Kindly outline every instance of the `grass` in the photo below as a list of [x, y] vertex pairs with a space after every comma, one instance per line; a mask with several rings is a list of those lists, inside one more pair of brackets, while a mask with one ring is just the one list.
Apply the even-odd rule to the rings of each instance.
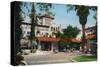
[[97, 56], [88, 56], [82, 55], [84, 56], [78, 56], [75, 58], [73, 59], [78, 62], [91, 61], [96, 61], [97, 60]]

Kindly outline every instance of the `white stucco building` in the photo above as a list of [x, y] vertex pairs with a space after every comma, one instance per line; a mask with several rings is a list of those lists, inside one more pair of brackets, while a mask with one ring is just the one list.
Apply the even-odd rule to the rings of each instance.
[[45, 14], [40, 17], [42, 18], [37, 20], [39, 21], [37, 26], [35, 26], [35, 34], [37, 37], [41, 37], [46, 36], [51, 37], [53, 36], [56, 37], [52, 34], [55, 33], [56, 33], [61, 30], [61, 26], [59, 26], [54, 22], [54, 18], [51, 16], [47, 14]]
[[[42, 14], [44, 15], [40, 16], [40, 18], [37, 18], [37, 25], [35, 25], [35, 36], [38, 37], [48, 36], [49, 37], [57, 37], [53, 34], [56, 33], [59, 31], [61, 32], [61, 25], [57, 25], [54, 20], [54, 17], [49, 15], [46, 13], [47, 14]], [[31, 30], [31, 24], [32, 23], [23, 21], [20, 27], [22, 30], [22, 37], [25, 37], [30, 36]]]

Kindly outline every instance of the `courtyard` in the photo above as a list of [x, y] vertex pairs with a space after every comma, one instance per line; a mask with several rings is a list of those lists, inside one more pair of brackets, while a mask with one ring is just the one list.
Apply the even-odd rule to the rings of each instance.
[[31, 53], [27, 55], [23, 55], [23, 56], [25, 60], [28, 65], [37, 64], [45, 64], [58, 63], [65, 63], [76, 62], [78, 62], [74, 60], [75, 57], [83, 55], [81, 54], [82, 53], [77, 51], [71, 52], [63, 52], [53, 53], [49, 51], [42, 51], [38, 53]]

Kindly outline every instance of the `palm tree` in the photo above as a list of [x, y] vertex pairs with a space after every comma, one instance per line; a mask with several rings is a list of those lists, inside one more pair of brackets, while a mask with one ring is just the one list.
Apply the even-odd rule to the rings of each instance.
[[[86, 46], [86, 41], [85, 30], [85, 26], [87, 22], [87, 17], [89, 16], [90, 12], [90, 10], [96, 11], [97, 9], [97, 7], [93, 6], [87, 6], [79, 5], [81, 6], [75, 5], [67, 5], [67, 9], [68, 7], [67, 11], [69, 12], [71, 10], [75, 10], [76, 12], [76, 14], [79, 18], [79, 22], [82, 26], [82, 38], [83, 46]], [[84, 47], [83, 50], [84, 52]]]
[[[37, 24], [37, 18], [40, 18], [41, 14], [43, 14], [43, 12], [47, 12], [49, 15], [53, 15], [54, 17], [54, 14], [53, 13], [49, 11], [52, 7], [52, 4], [50, 3], [33, 3], [35, 2], [31, 3], [23, 2], [23, 6], [26, 7], [27, 11], [28, 11], [27, 16], [29, 16], [31, 20], [32, 21], [30, 21], [32, 25], [31, 30], [31, 38], [32, 40], [35, 36], [35, 27]], [[41, 11], [38, 11], [41, 13], [37, 13], [37, 9]], [[25, 14], [24, 10], [23, 13], [24, 14]], [[28, 6], [29, 6], [29, 7], [28, 8]], [[29, 8], [30, 7], [32, 8]]]
[[[35, 35], [35, 27], [37, 23], [37, 18], [39, 18], [39, 16], [40, 15], [36, 14], [36, 6], [38, 6], [40, 11], [45, 11], [43, 12], [48, 11], [50, 10], [48, 9], [52, 8], [52, 6], [49, 2], [48, 4], [46, 3], [32, 3], [32, 7], [30, 16], [32, 24], [31, 31], [31, 39], [33, 37], [34, 39]], [[39, 12], [39, 14], [40, 14], [40, 13]]]
[[[31, 45], [33, 43], [33, 39], [35, 42], [35, 26], [36, 26], [38, 21], [37, 18], [40, 18], [41, 13], [37, 14], [36, 11], [37, 7], [38, 7], [40, 11], [44, 11], [45, 12], [50, 10], [48, 9], [52, 8], [52, 5], [50, 3], [46, 4], [48, 3], [28, 3], [29, 4], [30, 4], [31, 8], [31, 9], [30, 11], [28, 7], [27, 8], [27, 4], [25, 1], [24, 6], [25, 4], [25, 8], [26, 6], [28, 11], [29, 12], [31, 13], [27, 16], [29, 16], [31, 20], [31, 37], [30, 35]], [[34, 47], [35, 49], [35, 44]], [[50, 12], [50, 14], [51, 14], [51, 13]]]

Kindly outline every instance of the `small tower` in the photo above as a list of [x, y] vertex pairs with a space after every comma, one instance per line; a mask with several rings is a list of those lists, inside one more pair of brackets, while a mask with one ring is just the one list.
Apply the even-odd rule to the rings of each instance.
[[45, 13], [45, 14], [41, 16], [42, 20], [42, 24], [48, 26], [50, 26], [52, 23], [54, 19], [55, 18], [47, 13]]

